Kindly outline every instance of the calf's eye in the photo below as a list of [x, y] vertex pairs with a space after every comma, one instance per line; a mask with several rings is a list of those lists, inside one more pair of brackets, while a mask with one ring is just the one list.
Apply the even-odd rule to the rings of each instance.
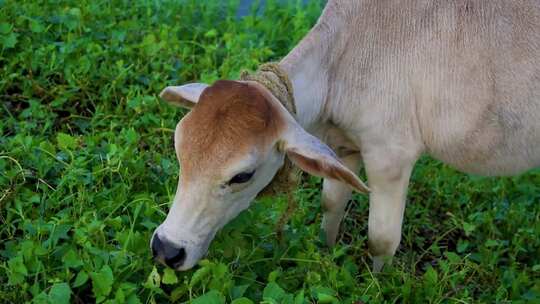
[[228, 182], [229, 185], [234, 184], [240, 184], [248, 182], [253, 176], [255, 172], [255, 170], [254, 170], [250, 172], [243, 172], [236, 175]]

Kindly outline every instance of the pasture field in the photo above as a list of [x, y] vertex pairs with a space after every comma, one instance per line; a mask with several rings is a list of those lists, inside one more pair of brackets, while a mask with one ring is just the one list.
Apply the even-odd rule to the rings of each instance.
[[153, 264], [149, 244], [151, 233], [164, 219], [176, 189], [178, 168], [172, 140], [174, 126], [185, 112], [162, 103], [156, 95], [166, 86], [196, 80], [211, 82], [219, 78], [235, 79], [243, 68], [254, 69], [261, 63], [281, 58], [301, 39], [318, 18], [323, 2], [278, 4], [269, 0], [263, 10], [255, 7], [242, 19], [236, 15], [237, 2], [184, 0], [142, 1], [60, 1], [0, 0], [0, 303], [198, 303], [540, 303], [540, 170], [510, 178], [484, 178], [465, 175], [425, 156], [417, 164], [410, 185], [401, 246], [392, 265], [379, 274], [371, 274], [367, 246], [367, 196], [357, 194], [349, 206], [338, 245], [333, 249], [325, 248], [320, 228], [320, 179], [306, 176], [295, 195], [299, 204], [278, 239], [276, 223], [288, 206], [285, 198], [260, 199], [223, 229], [212, 243], [207, 257], [194, 270], [180, 273]]

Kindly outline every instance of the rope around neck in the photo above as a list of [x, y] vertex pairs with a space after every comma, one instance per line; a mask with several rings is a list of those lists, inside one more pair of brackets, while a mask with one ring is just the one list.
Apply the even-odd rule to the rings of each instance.
[[295, 104], [292, 84], [286, 72], [275, 62], [271, 62], [269, 63], [262, 64], [256, 72], [252, 74], [245, 70], [241, 72], [240, 77], [241, 80], [258, 82], [269, 90], [295, 118], [296, 114], [296, 108]]

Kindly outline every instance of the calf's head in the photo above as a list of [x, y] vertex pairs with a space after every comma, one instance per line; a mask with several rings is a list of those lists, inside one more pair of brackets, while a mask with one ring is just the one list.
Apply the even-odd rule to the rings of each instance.
[[248, 206], [256, 196], [272, 179], [287, 157], [304, 171], [319, 176], [341, 180], [356, 190], [366, 192], [367, 188], [357, 177], [340, 162], [330, 148], [299, 126], [291, 115], [269, 91], [258, 83], [220, 80], [210, 86], [202, 84], [190, 84], [163, 89], [160, 96], [171, 104], [191, 109], [176, 126], [174, 137], [176, 154], [181, 168], [176, 195], [166, 219], [155, 231], [151, 241], [152, 254], [159, 261], [178, 270], [187, 270], [194, 266], [205, 253], [216, 232]]

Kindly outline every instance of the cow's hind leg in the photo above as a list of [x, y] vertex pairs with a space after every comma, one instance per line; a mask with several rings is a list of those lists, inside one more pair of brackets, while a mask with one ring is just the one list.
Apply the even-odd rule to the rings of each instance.
[[[322, 193], [322, 206], [324, 213], [322, 223], [322, 228], [325, 232], [327, 245], [331, 247], [335, 245], [341, 221], [344, 215], [347, 202], [351, 199], [352, 191], [348, 185], [333, 179], [324, 179]], [[341, 158], [342, 162], [351, 170], [356, 173], [361, 163], [361, 157], [359, 153], [355, 153]]]
[[401, 229], [405, 205], [407, 189], [411, 172], [417, 157], [407, 157], [405, 153], [391, 153], [382, 150], [377, 153], [370, 153], [364, 160], [369, 186], [371, 190], [370, 197], [368, 228], [368, 240], [370, 252], [373, 258], [373, 270], [378, 273], [384, 265], [385, 261], [389, 260], [395, 253], [401, 240]]

